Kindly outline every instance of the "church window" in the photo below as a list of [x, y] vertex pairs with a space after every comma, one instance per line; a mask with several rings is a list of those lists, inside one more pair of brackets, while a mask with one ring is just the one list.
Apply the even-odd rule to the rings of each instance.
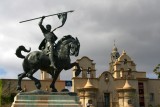
[[150, 101], [154, 101], [154, 93], [150, 93]]

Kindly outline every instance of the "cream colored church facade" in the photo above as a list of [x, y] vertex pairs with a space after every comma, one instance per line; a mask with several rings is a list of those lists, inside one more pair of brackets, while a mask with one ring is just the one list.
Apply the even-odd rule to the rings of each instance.
[[79, 77], [75, 77], [74, 74], [76, 68], [73, 68], [73, 76], [72, 80], [73, 84], [72, 89], [73, 92], [77, 92], [80, 98], [81, 104], [82, 102], [83, 107], [87, 107], [88, 103], [90, 103], [90, 107], [160, 107], [160, 79], [150, 79], [146, 77], [146, 72], [138, 71], [136, 69], [136, 65], [133, 60], [129, 57], [125, 51], [120, 55], [116, 47], [114, 47], [112, 51], [111, 56], [110, 67], [108, 71], [104, 71], [99, 77], [96, 77], [95, 63], [92, 62], [94, 61], [85, 56], [80, 59], [76, 60], [80, 65], [82, 72]]

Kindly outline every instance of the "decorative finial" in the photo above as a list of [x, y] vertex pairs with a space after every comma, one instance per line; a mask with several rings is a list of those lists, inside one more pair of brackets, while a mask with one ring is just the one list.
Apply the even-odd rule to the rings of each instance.
[[115, 44], [117, 43], [115, 43], [116, 41], [114, 38], [114, 46], [112, 50], [112, 52], [117, 52], [118, 50]]
[[86, 85], [85, 84], [84, 88], [95, 88], [91, 82], [89, 78], [88, 79]]
[[123, 50], [122, 54], [126, 54], [126, 52], [127, 51]]
[[134, 89], [129, 83], [129, 82], [126, 78], [125, 85], [124, 84], [123, 89]]

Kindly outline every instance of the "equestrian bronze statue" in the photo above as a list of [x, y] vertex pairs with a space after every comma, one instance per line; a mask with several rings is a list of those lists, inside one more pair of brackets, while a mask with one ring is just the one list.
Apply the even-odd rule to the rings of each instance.
[[[21, 87], [21, 82], [24, 77], [27, 77], [34, 81], [37, 89], [39, 89], [41, 88], [41, 84], [39, 80], [34, 77], [33, 76], [34, 73], [40, 69], [41, 70], [46, 72], [50, 74], [53, 80], [50, 86], [51, 89], [52, 87], [52, 92], [57, 92], [57, 90], [55, 86], [55, 83], [59, 75], [62, 70], [66, 70], [70, 69], [74, 66], [78, 67], [77, 68], [77, 71], [75, 72], [75, 76], [77, 76], [80, 74], [81, 70], [78, 63], [74, 62], [75, 63], [71, 63], [70, 55], [78, 56], [80, 47], [80, 44], [78, 38], [75, 38], [70, 35], [67, 35], [62, 38], [55, 44], [55, 41], [58, 39], [57, 36], [52, 32], [59, 28], [63, 26], [66, 20], [67, 16], [67, 12], [62, 12], [64, 13], [61, 13], [45, 16], [40, 17], [23, 21], [20, 23], [33, 20], [41, 18], [40, 23], [39, 21], [39, 26], [44, 36], [44, 38], [39, 47], [39, 50], [41, 51], [35, 51], [31, 52], [31, 49], [27, 50], [24, 46], [19, 46], [16, 51], [17, 58], [18, 57], [24, 59], [22, 64], [24, 72], [18, 75], [18, 83], [17, 90], [19, 91], [23, 91]], [[51, 30], [51, 25], [46, 25], [46, 29], [42, 24], [42, 23], [45, 17], [52, 16], [54, 15], [58, 15], [58, 19], [62, 19], [62, 25], [58, 27], [53, 30]], [[29, 54], [25, 56], [21, 54], [22, 51], [26, 52], [30, 53]], [[72, 11], [67, 11], [70, 12], [74, 12]]]

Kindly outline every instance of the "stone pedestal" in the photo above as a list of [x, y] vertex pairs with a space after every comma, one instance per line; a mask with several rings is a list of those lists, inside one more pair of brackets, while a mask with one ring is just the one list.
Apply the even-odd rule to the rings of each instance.
[[70, 92], [50, 92], [39, 90], [34, 90], [36, 91], [28, 92], [24, 92], [20, 93], [15, 96], [14, 101], [11, 107], [82, 107], [79, 101], [79, 98], [76, 93]]

